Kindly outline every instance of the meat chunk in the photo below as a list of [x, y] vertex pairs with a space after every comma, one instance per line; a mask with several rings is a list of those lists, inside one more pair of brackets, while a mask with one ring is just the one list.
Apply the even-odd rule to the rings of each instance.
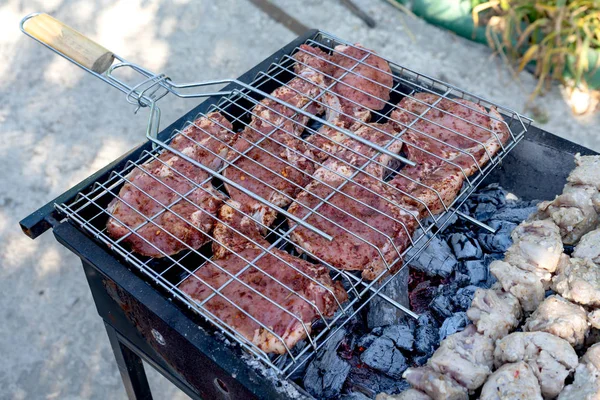
[[532, 272], [523, 270], [506, 262], [497, 260], [490, 264], [490, 272], [500, 283], [504, 291], [511, 293], [518, 299], [521, 306], [525, 312], [530, 312], [535, 310], [544, 299], [544, 288], [538, 276]]
[[526, 362], [531, 368], [541, 387], [541, 391], [544, 398], [555, 398], [563, 390], [565, 379], [576, 368], [578, 361], [577, 354], [571, 345], [565, 340], [545, 332], [515, 332], [497, 341], [494, 355], [497, 368], [506, 363]]
[[581, 156], [578, 152], [575, 156], [576, 169], [572, 170], [567, 179], [568, 182], [573, 185], [582, 185], [591, 186], [600, 191], [600, 156]]
[[579, 304], [591, 307], [600, 307], [600, 265], [598, 265], [588, 259], [572, 258], [568, 262], [558, 270], [552, 281], [552, 289], [564, 298]]
[[372, 51], [357, 44], [355, 46], [337, 45], [330, 60], [340, 68], [335, 69], [333, 75], [336, 79], [341, 78], [340, 82], [335, 86], [334, 91], [342, 97], [355, 101], [365, 107], [375, 110], [381, 110], [390, 99], [390, 93], [393, 83], [392, 73], [388, 63]]
[[517, 298], [510, 293], [504, 291], [500, 288], [496, 287], [491, 289], [477, 289], [467, 313], [468, 318], [472, 321], [477, 328], [478, 332], [489, 337], [494, 340], [504, 337], [511, 331], [518, 326], [522, 313], [521, 307]]
[[[127, 176], [125, 185], [120, 189], [119, 194], [108, 206], [107, 211], [110, 217], [107, 223], [108, 234], [115, 239], [125, 238], [121, 241], [130, 245], [133, 251], [146, 256], [157, 257], [169, 256], [190, 248], [197, 249], [208, 241], [208, 235], [214, 225], [214, 217], [224, 198], [209, 184], [209, 173], [171, 152], [165, 151], [156, 158], [138, 166]], [[235, 139], [231, 124], [219, 113], [211, 113], [206, 116], [199, 118], [172, 139], [170, 146], [193, 160], [213, 169], [218, 169], [222, 164], [229, 143]]]
[[527, 320], [523, 327], [523, 331], [538, 332], [547, 332], [566, 340], [574, 347], [581, 346], [589, 329], [587, 322], [587, 315], [585, 311], [582, 307], [572, 303], [565, 299], [557, 295], [552, 295], [545, 299], [535, 311]]
[[523, 362], [505, 364], [492, 374], [482, 389], [480, 400], [513, 400], [517, 399], [530, 400], [542, 399], [540, 386], [532, 370], [527, 363]]
[[572, 256], [577, 258], [588, 259], [597, 264], [600, 264], [600, 228], [589, 232], [582, 237], [577, 245], [574, 250]]
[[558, 397], [558, 400], [597, 400], [600, 396], [600, 344], [595, 344], [588, 349], [586, 353], [582, 358], [576, 369], [574, 381], [571, 385], [567, 385]]
[[451, 378], [434, 370], [428, 366], [417, 368], [408, 368], [403, 374], [403, 378], [415, 388], [425, 393], [434, 400], [464, 400], [468, 399], [468, 394], [466, 389]]
[[376, 396], [375, 400], [432, 400], [432, 398], [426, 394], [418, 390], [411, 388], [400, 393], [396, 395], [389, 395], [386, 393], [381, 393]]
[[[233, 234], [228, 236], [231, 241], [244, 249], [236, 249], [237, 253], [227, 253], [222, 257], [207, 261], [179, 285], [179, 288], [197, 303], [204, 301], [214, 294], [202, 307], [226, 326], [265, 352], [283, 354], [311, 332], [311, 324], [313, 320], [332, 316], [339, 304], [347, 299], [346, 293], [340, 284], [332, 281], [326, 267], [307, 262], [278, 249], [271, 249], [267, 254], [266, 249], [270, 244], [258, 235], [244, 244], [240, 236]], [[225, 210], [219, 214], [223, 221], [218, 223], [223, 225], [219, 230], [221, 235], [224, 230], [234, 228], [248, 233], [247, 227], [240, 227], [234, 217], [236, 213], [232, 210]]]
[[[380, 154], [377, 159], [380, 163], [368, 162], [368, 157], [377, 154], [370, 146], [354, 143], [354, 151], [341, 153], [338, 159], [329, 159], [314, 175], [316, 179], [302, 191], [287, 211], [299, 218], [306, 218], [306, 222], [332, 236], [332, 242], [326, 242], [318, 235], [298, 225], [291, 234], [292, 240], [307, 252], [337, 268], [362, 271], [365, 279], [374, 279], [394, 263], [397, 269], [402, 264], [395, 262], [408, 245], [417, 222], [416, 211], [409, 208], [402, 209], [394, 200], [393, 196], [380, 181], [384, 173], [384, 165], [391, 161], [389, 156]], [[371, 176], [360, 173], [350, 181], [346, 181], [356, 170], [361, 165]], [[375, 142], [391, 140], [384, 135], [377, 136], [376, 130], [371, 136]], [[402, 143], [398, 141], [388, 147], [399, 151]], [[367, 126], [360, 131], [368, 131]], [[327, 203], [320, 204], [326, 199]]]
[[469, 325], [461, 332], [456, 333], [449, 336], [441, 342], [440, 346], [431, 357], [428, 363], [433, 369], [454, 379], [461, 385], [470, 390], [474, 390], [480, 387], [485, 381], [487, 377], [492, 371], [493, 361], [494, 342], [490, 338], [478, 333], [474, 325]]

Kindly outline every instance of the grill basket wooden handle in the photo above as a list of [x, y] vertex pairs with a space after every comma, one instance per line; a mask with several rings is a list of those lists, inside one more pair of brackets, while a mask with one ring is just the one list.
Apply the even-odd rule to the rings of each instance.
[[115, 58], [114, 54], [105, 48], [88, 38], [84, 35], [45, 13], [41, 13], [33, 16], [26, 20], [22, 28], [29, 34], [58, 52], [87, 68], [99, 74], [106, 72], [113, 62]]

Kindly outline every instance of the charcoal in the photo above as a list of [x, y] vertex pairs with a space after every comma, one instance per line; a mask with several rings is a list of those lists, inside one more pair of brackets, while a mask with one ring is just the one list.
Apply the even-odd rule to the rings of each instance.
[[466, 203], [469, 208], [472, 209], [476, 208], [480, 203], [490, 203], [498, 207], [506, 205], [506, 191], [496, 184], [491, 184], [487, 187], [479, 190], [475, 193], [470, 196]]
[[477, 285], [486, 282], [488, 273], [488, 268], [485, 264], [483, 260], [470, 260], [462, 262], [461, 270], [469, 276], [471, 285]]
[[422, 355], [417, 355], [412, 358], [413, 364], [414, 366], [418, 367], [422, 366], [426, 364], [430, 357], [430, 355], [426, 354]]
[[429, 305], [429, 308], [434, 316], [440, 321], [444, 320], [452, 315], [452, 304], [449, 297], [442, 294], [439, 294], [433, 299]]
[[515, 223], [511, 222], [494, 219], [488, 223], [490, 227], [496, 229], [496, 233], [493, 234], [489, 232], [485, 231], [480, 232], [477, 238], [481, 246], [486, 252], [493, 253], [504, 253], [512, 244], [512, 240], [510, 234], [517, 225]]
[[457, 291], [455, 296], [451, 298], [452, 302], [456, 310], [462, 311], [466, 311], [470, 307], [474, 294], [478, 287], [473, 285], [469, 285], [461, 288]]
[[475, 239], [469, 238], [466, 234], [462, 233], [453, 233], [449, 238], [451, 247], [455, 255], [458, 260], [474, 259], [478, 259], [482, 257], [483, 253], [481, 248]]
[[379, 335], [375, 335], [371, 333], [364, 335], [358, 340], [357, 345], [360, 348], [367, 348], [376, 340]]
[[410, 266], [418, 270], [424, 272], [430, 276], [441, 276], [445, 278], [449, 277], [453, 271], [457, 263], [457, 261], [448, 243], [438, 237], [434, 237], [429, 244], [416, 258], [412, 260]]
[[497, 209], [495, 205], [491, 203], [478, 203], [473, 212], [473, 216], [480, 221], [486, 221], [496, 213]]
[[430, 312], [426, 312], [421, 314], [417, 322], [417, 326], [415, 330], [415, 350], [419, 353], [431, 356], [439, 344], [438, 323]]
[[385, 337], [390, 339], [394, 342], [397, 347], [403, 350], [411, 351], [413, 349], [414, 339], [414, 324], [410, 324], [407, 322], [403, 322], [405, 323], [388, 326], [383, 329], [382, 337]]
[[434, 297], [437, 292], [437, 288], [432, 285], [431, 281], [427, 280], [419, 283], [409, 294], [410, 302], [411, 309], [415, 312], [420, 314], [421, 313], [428, 309], [430, 303]]
[[489, 273], [489, 268], [490, 264], [494, 261], [503, 259], [504, 255], [501, 253], [493, 253], [489, 254], [485, 254], [483, 260], [487, 270], [488, 271], [487, 278], [486, 282], [483, 284], [477, 285], [483, 288], [490, 288], [493, 284], [497, 282], [497, 279], [492, 275], [494, 274]]
[[[376, 296], [370, 301], [367, 316], [367, 324], [369, 328], [388, 325], [395, 323], [400, 319], [404, 317], [404, 312], [402, 311], [379, 296]], [[390, 281], [384, 287], [381, 292], [409, 309], [408, 286], [409, 268], [403, 268], [396, 276], [392, 277]]]
[[303, 380], [305, 389], [313, 396], [319, 398], [331, 398], [339, 395], [343, 385], [350, 371], [351, 365], [337, 355], [337, 348], [344, 339], [347, 333], [344, 329], [340, 329], [331, 337], [317, 356], [308, 366]]
[[357, 392], [359, 391], [368, 394], [371, 398], [375, 398], [376, 395], [382, 392], [385, 392], [389, 394], [395, 394], [403, 391], [409, 388], [411, 386], [404, 380], [391, 378], [363, 364], [359, 366], [353, 366], [345, 386], [353, 392]]
[[450, 317], [445, 320], [442, 325], [439, 331], [439, 335], [440, 341], [444, 339], [448, 336], [463, 330], [467, 325], [469, 321], [467, 317], [466, 312], [459, 312], [454, 314]]
[[380, 371], [393, 378], [400, 378], [402, 374], [408, 367], [407, 361], [403, 354], [397, 349], [393, 341], [385, 337], [379, 337], [371, 344], [369, 348], [362, 353], [360, 357], [360, 360], [372, 368]]
[[460, 272], [462, 271], [456, 270], [454, 276], [454, 282], [456, 283], [458, 287], [465, 287], [469, 285], [470, 285], [470, 278], [467, 274]]
[[371, 400], [371, 398], [360, 392], [353, 392], [348, 394], [347, 394], [340, 397], [340, 400]]
[[517, 224], [530, 217], [529, 216], [537, 211], [537, 206], [528, 204], [525, 206], [520, 205], [521, 202], [514, 202], [519, 204], [517, 205], [509, 206], [510, 202], [506, 204], [507, 206], [497, 211], [492, 217], [493, 219], [506, 221], [508, 222], [517, 223]]

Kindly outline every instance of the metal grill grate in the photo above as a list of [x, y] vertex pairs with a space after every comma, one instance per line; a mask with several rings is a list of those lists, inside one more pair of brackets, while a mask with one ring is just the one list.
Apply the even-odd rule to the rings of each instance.
[[[336, 151], [323, 150], [327, 156], [324, 160], [314, 162], [315, 168], [335, 175], [342, 183], [333, 187], [323, 178], [313, 176], [320, 184], [329, 185], [330, 192], [301, 218], [289, 213], [287, 205], [280, 206], [247, 190], [237, 182], [228, 180], [225, 170], [239, 169], [238, 160], [244, 159], [255, 162], [248, 154], [253, 149], [259, 149], [289, 167], [299, 170], [289, 159], [260, 147], [264, 140], [274, 141], [292, 155], [301, 156], [299, 149], [276, 140], [274, 132], [283, 131], [307, 148], [316, 148], [311, 138], [321, 134], [322, 119], [307, 112], [312, 105], [334, 112], [324, 98], [332, 93], [357, 106], [355, 101], [333, 92], [333, 88], [346, 76], [353, 74], [356, 67], [366, 65], [368, 58], [375, 54], [361, 48], [366, 54], [337, 78], [330, 77], [329, 84], [319, 88], [319, 93], [297, 109], [279, 100], [275, 103], [265, 103], [263, 94], [282, 86], [294, 91], [289, 81], [307, 78], [294, 72], [295, 60], [292, 55], [285, 56], [266, 71], [259, 73], [251, 84], [234, 90], [210, 108], [209, 112], [218, 112], [233, 125], [232, 134], [253, 128], [253, 120], [273, 125], [273, 129], [245, 150], [237, 153], [232, 143], [221, 142], [234, 157], [225, 159], [219, 154], [223, 165], [201, 182], [194, 181], [158, 156], [168, 151], [199, 167], [203, 166], [172, 147], [172, 140], [183, 135], [196, 146], [207, 147], [190, 137], [188, 129], [200, 118], [209, 114], [201, 115], [173, 134], [168, 142], [155, 141], [158, 145], [154, 151], [145, 151], [138, 160], [128, 162], [123, 170], [113, 172], [106, 181], [96, 183], [70, 203], [55, 205], [59, 211], [142, 273], [175, 300], [206, 318], [226, 335], [278, 372], [289, 376], [303, 362], [325, 344], [332, 333], [352, 319], [374, 296], [382, 296], [409, 314], [414, 314], [380, 293], [383, 286], [428, 245], [433, 236], [442, 229], [475, 188], [522, 138], [531, 121], [515, 112], [403, 67], [388, 60], [394, 77], [390, 97], [381, 111], [371, 111], [371, 123], [400, 123], [404, 128], [392, 134], [376, 126], [368, 126], [389, 138], [385, 145], [378, 146], [363, 138], [362, 143], [377, 151], [367, 157], [368, 162], [352, 166], [350, 174], [336, 174], [331, 165], [349, 164], [340, 153], [360, 155], [351, 141], [337, 142]], [[248, 266], [233, 274], [216, 263], [209, 244], [196, 249], [167, 232], [187, 249], [174, 255], [168, 254], [144, 239], [161, 254], [160, 258], [146, 257], [133, 252], [126, 242], [131, 235], [137, 235], [141, 227], [150, 224], [160, 228], [155, 219], [167, 211], [184, 220], [171, 208], [197, 190], [212, 192], [212, 187], [226, 194], [225, 183], [243, 192], [270, 209], [278, 210], [274, 224], [262, 224], [266, 242], [248, 236], [232, 224], [228, 228], [242, 235], [260, 251], [257, 258], [245, 260]], [[332, 220], [322, 210], [324, 204], [351, 218], [358, 218], [330, 201], [333, 196], [349, 196], [344, 190], [345, 185], [355, 185], [365, 190], [370, 190], [358, 176], [366, 176], [386, 191], [370, 191], [372, 195], [402, 210], [407, 219], [399, 221], [407, 233], [409, 246], [396, 248], [393, 238], [388, 238], [394, 250], [392, 258], [382, 253], [378, 245], [367, 243], [379, 252], [384, 269], [372, 280], [366, 280], [358, 272], [341, 269], [304, 248], [300, 255], [293, 239], [293, 231], [303, 228], [324, 236], [324, 242], [329, 235], [308, 222], [311, 216], [317, 216], [332, 223], [350, 235], [356, 235], [351, 228]], [[456, 158], [446, 159], [414, 143], [408, 143], [402, 139], [407, 132], [413, 132], [435, 142], [442, 141], [415, 127], [420, 120], [433, 125], [439, 124], [428, 117], [432, 110], [444, 112], [437, 106], [442, 99], [450, 101], [457, 99], [468, 100], [489, 110], [494, 107], [503, 114], [504, 121], [496, 121], [509, 131], [505, 142], [495, 132], [483, 126], [477, 127], [491, 132], [497, 141], [496, 151], [491, 151], [480, 142], [474, 141], [474, 146], [482, 146], [490, 161], [481, 163], [465, 150], [448, 143], [442, 143], [460, 155], [473, 158], [476, 167], [474, 173], [455, 163]], [[250, 286], [239, 277], [251, 267], [273, 280], [278, 280], [256, 264], [263, 257], [273, 257], [286, 268], [291, 268], [324, 291], [332, 293], [331, 287], [300, 269], [275, 249], [328, 268], [332, 280], [341, 282], [348, 294], [348, 300], [338, 305], [333, 317], [326, 317], [314, 303], [298, 294], [320, 316], [308, 325], [306, 321], [263, 293]], [[424, 185], [405, 175], [402, 167], [381, 161], [382, 154], [393, 153], [388, 149], [399, 140], [459, 169], [464, 179], [460, 193], [448, 204], [442, 201], [442, 212], [434, 213], [425, 203], [423, 215], [417, 216], [414, 209], [383, 194], [394, 191], [418, 203], [423, 201], [389, 184], [394, 176], [404, 176], [418, 187]], [[125, 184], [137, 185], [130, 175], [135, 169], [144, 171], [148, 163], [153, 161], [163, 166], [168, 172], [186, 181], [191, 189], [186, 193], [177, 193], [177, 200], [164, 206], [162, 211], [150, 217], [140, 214], [145, 220], [144, 224], [133, 229], [122, 223], [130, 232], [116, 240], [109, 235], [106, 227], [110, 214], [107, 208]], [[306, 336], [306, 341], [289, 347], [284, 338], [222, 293], [233, 282], [243, 286], [284, 314], [297, 321]], [[270, 354], [234, 328], [205, 305], [217, 296], [275, 337], [285, 350], [282, 354]], [[180, 288], [180, 284], [191, 276], [206, 265], [211, 265], [227, 277], [225, 283], [217, 287], [210, 287], [212, 294], [201, 301], [196, 300]], [[414, 94], [423, 92], [439, 95], [438, 99], [407, 124], [392, 120], [391, 114], [401, 99], [410, 98], [418, 102]], [[335, 55], [337, 45], [353, 46], [323, 31], [305, 43]], [[282, 120], [278, 125], [252, 111], [260, 104]], [[287, 204], [296, 199], [272, 187]], [[278, 104], [294, 111], [291, 115], [281, 115], [277, 108]], [[298, 191], [307, 189], [286, 177], [281, 177], [286, 184], [298, 186]], [[369, 170], [369, 166], [382, 168], [384, 173], [378, 177]], [[210, 239], [226, 248], [230, 246], [209, 233]], [[363, 127], [368, 124], [351, 115], [344, 115]], [[376, 212], [381, 212], [358, 199], [351, 199]], [[400, 161], [406, 161], [405, 156], [386, 154]], [[284, 289], [295, 292], [283, 282], [278, 282]], [[459, 116], [453, 116], [467, 124], [474, 124]], [[300, 137], [290, 130], [291, 126], [301, 132]], [[475, 113], [482, 113], [479, 109], [465, 106]], [[462, 133], [448, 129], [458, 136], [468, 138]], [[215, 222], [228, 223], [215, 217], [211, 216]], [[157, 185], [164, 185], [155, 176]], [[361, 137], [354, 135], [353, 139], [360, 141]], [[305, 50], [297, 48], [294, 54]], [[251, 216], [240, 210], [244, 216]]]

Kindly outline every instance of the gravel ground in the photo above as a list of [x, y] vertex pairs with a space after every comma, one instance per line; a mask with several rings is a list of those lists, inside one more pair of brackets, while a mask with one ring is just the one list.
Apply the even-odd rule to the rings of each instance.
[[[147, 114], [142, 111], [136, 115], [117, 91], [72, 66], [23, 35], [18, 29], [18, 20], [31, 11], [45, 11], [86, 33], [115, 52], [152, 70], [166, 72], [176, 80], [185, 81], [237, 76], [294, 38], [293, 34], [245, 1], [226, 0], [217, 2], [203, 0], [102, 2], [50, 0], [27, 1], [6, 0], [0, 4], [0, 135], [0, 188], [0, 298], [2, 321], [0, 325], [0, 353], [4, 357], [0, 367], [0, 398], [35, 399], [124, 398], [125, 394], [101, 321], [96, 312], [77, 258], [55, 242], [50, 233], [32, 242], [19, 231], [18, 221], [143, 140]], [[527, 96], [535, 85], [532, 76], [523, 73], [516, 81], [486, 47], [474, 44], [415, 19], [404, 16], [381, 0], [356, 1], [378, 21], [378, 27], [370, 30], [336, 1], [291, 0], [274, 2], [308, 26], [318, 27], [374, 49], [408, 67], [446, 81], [523, 112]], [[557, 87], [534, 104], [550, 117], [543, 128], [600, 151], [599, 117], [573, 118]], [[158, 375], [150, 370], [149, 376], [156, 398], [186, 398]], [[190, 102], [176, 101], [162, 104], [164, 125], [194, 105]]]

